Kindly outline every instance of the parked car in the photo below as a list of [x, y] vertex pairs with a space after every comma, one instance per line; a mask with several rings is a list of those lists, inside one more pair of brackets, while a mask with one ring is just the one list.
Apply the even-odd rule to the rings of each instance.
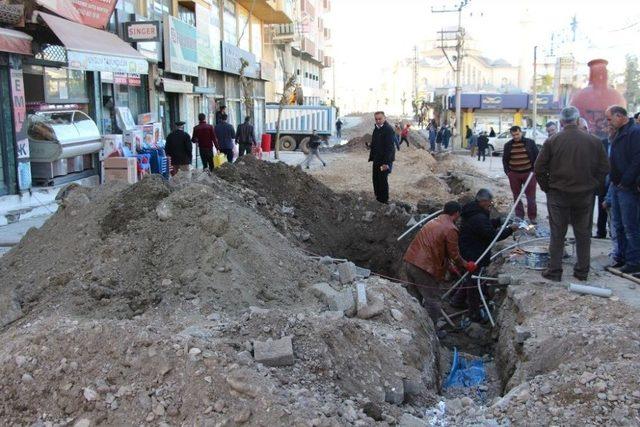
[[[497, 136], [489, 139], [489, 151], [494, 154], [500, 154], [504, 151], [504, 146], [511, 138], [510, 132], [508, 130], [498, 134]], [[541, 148], [547, 138], [547, 134], [538, 130], [534, 138], [533, 138], [538, 148]], [[533, 130], [531, 129], [523, 129], [524, 136], [530, 138]]]

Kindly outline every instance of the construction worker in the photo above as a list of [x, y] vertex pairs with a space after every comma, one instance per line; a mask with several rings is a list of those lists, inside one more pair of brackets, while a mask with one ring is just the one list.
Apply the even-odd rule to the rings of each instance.
[[435, 323], [441, 315], [441, 307], [440, 302], [441, 294], [445, 290], [442, 284], [449, 266], [450, 262], [471, 272], [476, 271], [475, 262], [464, 260], [460, 254], [458, 243], [459, 233], [455, 223], [460, 216], [461, 206], [458, 202], [450, 201], [445, 204], [442, 214], [425, 225], [416, 236], [408, 248], [403, 259], [407, 279], [412, 284], [408, 286], [408, 291], [418, 299], [428, 311], [429, 315]]

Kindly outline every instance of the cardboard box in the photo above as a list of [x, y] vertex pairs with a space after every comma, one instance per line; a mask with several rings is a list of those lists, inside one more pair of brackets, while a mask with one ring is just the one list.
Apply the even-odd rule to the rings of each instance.
[[102, 160], [110, 156], [115, 152], [122, 154], [123, 140], [123, 135], [111, 134], [102, 136], [103, 147], [99, 154], [99, 159]]
[[137, 167], [137, 158], [133, 157], [111, 157], [104, 160], [103, 164], [104, 168], [104, 182], [123, 181], [132, 184], [138, 182]]
[[124, 145], [131, 150], [132, 154], [136, 154], [142, 147], [142, 145], [144, 138], [143, 127], [137, 127], [137, 128], [124, 132]]
[[162, 130], [162, 123], [152, 123], [142, 126], [144, 137], [144, 143], [149, 147], [153, 148], [157, 148], [163, 139]]

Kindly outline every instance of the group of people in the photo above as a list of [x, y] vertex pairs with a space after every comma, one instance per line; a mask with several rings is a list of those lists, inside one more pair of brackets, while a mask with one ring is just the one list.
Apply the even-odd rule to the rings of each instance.
[[486, 155], [489, 148], [489, 138], [496, 136], [495, 130], [491, 126], [490, 132], [482, 131], [477, 135], [467, 124], [465, 137], [467, 142], [467, 146], [470, 150], [471, 157], [477, 156], [478, 161], [486, 161]]
[[233, 163], [235, 143], [238, 143], [238, 158], [244, 155], [252, 153], [252, 148], [257, 146], [254, 129], [251, 123], [251, 117], [247, 116], [242, 124], [238, 125], [236, 130], [228, 121], [228, 116], [224, 105], [215, 114], [216, 126], [207, 123], [205, 114], [201, 113], [198, 116], [199, 123], [194, 127], [191, 137], [184, 129], [185, 121], [179, 121], [175, 123], [175, 129], [167, 136], [165, 150], [167, 154], [171, 159], [172, 166], [177, 170], [188, 171], [193, 161], [193, 143], [197, 144], [203, 168], [210, 171], [214, 170], [214, 149], [225, 155], [229, 163]]
[[[587, 280], [590, 269], [590, 250], [594, 205], [597, 196], [605, 214], [605, 228], [607, 215], [614, 244], [612, 266], [630, 274], [640, 273], [640, 113], [631, 119], [624, 107], [612, 106], [606, 110], [605, 116], [609, 126], [609, 136], [602, 140], [590, 134], [575, 107], [563, 108], [560, 117], [561, 130], [554, 122], [546, 126], [549, 136], [539, 151], [534, 141], [523, 136], [521, 127], [513, 126], [510, 130], [512, 138], [504, 147], [503, 165], [516, 201], [523, 191], [527, 201], [527, 217], [535, 225], [537, 217], [535, 194], [537, 184], [546, 193], [550, 227], [550, 262], [542, 276], [553, 281], [562, 281], [562, 262], [568, 225], [573, 227], [576, 243], [577, 260], [572, 275], [580, 281]], [[441, 298], [447, 271], [460, 275], [460, 269], [473, 273], [490, 263], [491, 251], [487, 249], [493, 241], [506, 239], [518, 228], [525, 215], [523, 203], [519, 201], [515, 208], [516, 220], [508, 227], [501, 227], [501, 221], [490, 217], [494, 197], [488, 189], [481, 189], [473, 201], [463, 206], [456, 202], [448, 202], [439, 216], [422, 227], [406, 251], [403, 260], [409, 291], [421, 301], [434, 321], [441, 316]], [[480, 294], [470, 274], [468, 279], [453, 295], [449, 302], [452, 307], [469, 309], [471, 320], [481, 320]]]

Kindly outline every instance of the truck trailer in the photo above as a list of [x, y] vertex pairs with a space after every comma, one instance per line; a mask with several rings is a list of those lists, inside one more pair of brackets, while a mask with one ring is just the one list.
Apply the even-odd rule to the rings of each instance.
[[[308, 150], [308, 143], [313, 130], [326, 142], [334, 132], [337, 113], [336, 108], [331, 106], [309, 105], [286, 105], [283, 109], [281, 117], [280, 128], [280, 148], [284, 151], [291, 151], [300, 150], [306, 153]], [[266, 105], [265, 120], [265, 133], [270, 134], [273, 142], [275, 144], [277, 129], [276, 130], [279, 104], [274, 103]]]

